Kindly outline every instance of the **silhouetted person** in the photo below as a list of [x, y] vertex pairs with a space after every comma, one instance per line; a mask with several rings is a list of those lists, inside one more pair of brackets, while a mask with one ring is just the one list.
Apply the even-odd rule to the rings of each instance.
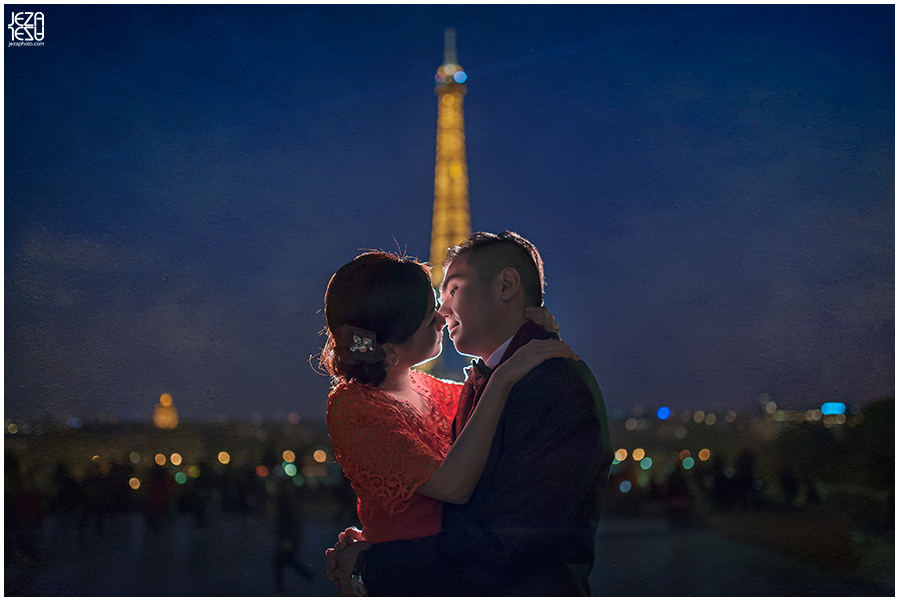
[[129, 465], [117, 459], [112, 465], [104, 481], [106, 500], [106, 512], [120, 512], [130, 510], [130, 499], [132, 490], [129, 485], [129, 480], [133, 476], [134, 472], [133, 468]]
[[24, 553], [30, 555], [35, 551], [36, 542], [44, 519], [44, 497], [37, 485], [33, 475], [27, 475], [22, 485], [13, 495], [13, 513], [12, 522], [17, 548]]
[[745, 450], [739, 454], [736, 462], [735, 471], [735, 475], [733, 480], [737, 498], [752, 508], [759, 509], [759, 499], [755, 485], [755, 457], [752, 452]]
[[807, 476], [803, 480], [807, 494], [806, 499], [806, 506], [813, 506], [818, 505], [821, 501], [817, 488], [813, 480]]
[[714, 460], [712, 465], [713, 483], [712, 496], [716, 509], [721, 510], [730, 510], [733, 506], [735, 502], [733, 493], [734, 489], [732, 480], [727, 477], [725, 473], [724, 464], [721, 458], [717, 456]]
[[290, 567], [310, 581], [314, 578], [313, 573], [299, 562], [296, 557], [300, 546], [302, 531], [301, 519], [298, 503], [291, 484], [283, 480], [278, 482], [276, 497], [275, 520], [275, 533], [276, 547], [273, 559], [277, 591], [281, 594], [284, 590], [283, 575], [285, 567]]
[[148, 524], [153, 530], [161, 527], [167, 522], [173, 502], [175, 493], [175, 483], [173, 478], [163, 466], [157, 466], [153, 468], [146, 492], [146, 516]]
[[212, 472], [212, 467], [205, 461], [198, 462], [199, 474], [191, 483], [189, 507], [190, 511], [194, 514], [198, 528], [206, 528], [209, 523], [209, 517], [211, 513], [215, 495], [215, 477]]
[[669, 517], [670, 525], [675, 528], [683, 528], [688, 526], [692, 504], [693, 501], [689, 486], [682, 470], [676, 469], [669, 478], [667, 485], [667, 510]]
[[360, 523], [357, 514], [357, 497], [355, 492], [349, 479], [341, 472], [336, 485], [331, 489], [335, 500], [335, 508], [334, 517], [337, 522], [347, 524], [355, 524]]
[[247, 463], [243, 466], [237, 476], [238, 496], [238, 509], [242, 512], [249, 512], [254, 513], [259, 511], [263, 508], [265, 495], [264, 481], [257, 476], [255, 465]]
[[95, 527], [98, 531], [102, 530], [103, 524], [103, 485], [101, 481], [102, 476], [97, 465], [91, 464], [85, 477], [81, 484], [82, 494], [82, 507], [79, 519], [79, 529], [84, 529], [92, 520]]
[[799, 489], [799, 484], [792, 469], [788, 466], [782, 470], [780, 481], [783, 497], [784, 504], [789, 509], [794, 509]]
[[55, 496], [53, 506], [54, 510], [64, 515], [69, 516], [73, 515], [79, 511], [81, 506], [81, 489], [78, 483], [72, 476], [66, 466], [60, 463], [57, 466], [54, 472], [54, 478]]

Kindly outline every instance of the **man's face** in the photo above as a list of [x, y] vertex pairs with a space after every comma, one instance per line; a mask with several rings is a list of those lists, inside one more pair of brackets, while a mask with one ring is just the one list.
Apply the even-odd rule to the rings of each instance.
[[454, 260], [447, 270], [441, 287], [442, 303], [439, 312], [446, 320], [450, 337], [458, 351], [465, 354], [485, 357], [494, 351], [490, 337], [492, 323], [495, 322], [497, 300], [493, 292], [492, 280], [485, 282], [480, 279], [477, 270], [468, 263], [465, 254]]

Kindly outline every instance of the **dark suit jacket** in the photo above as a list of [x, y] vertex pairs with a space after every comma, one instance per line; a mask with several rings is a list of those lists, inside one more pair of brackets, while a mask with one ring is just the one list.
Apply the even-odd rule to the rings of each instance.
[[[375, 544], [361, 554], [357, 564], [370, 595], [495, 596], [525, 595], [530, 596], [590, 595], [587, 578], [592, 566], [600, 501], [613, 457], [604, 402], [596, 381], [585, 363], [566, 359], [552, 359], [535, 368], [513, 387], [497, 429], [483, 474], [469, 502], [461, 505], [443, 504], [443, 530], [433, 537]], [[532, 338], [549, 338], [544, 329], [529, 322], [516, 334], [502, 361]]]

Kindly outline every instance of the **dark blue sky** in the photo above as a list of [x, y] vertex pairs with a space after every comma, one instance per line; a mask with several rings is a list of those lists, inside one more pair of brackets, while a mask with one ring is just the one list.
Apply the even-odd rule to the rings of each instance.
[[437, 112], [432, 76], [443, 57], [443, 29], [457, 28], [459, 60], [469, 75], [465, 112], [473, 228], [480, 230], [514, 229], [534, 241], [546, 259], [547, 301], [569, 343], [593, 368], [613, 416], [666, 404], [677, 410], [754, 408], [763, 393], [785, 408], [816, 407], [827, 400], [860, 403], [894, 392], [894, 6], [314, 6], [226, 7], [7, 5], [5, 11], [44, 11], [44, 47], [5, 47], [5, 418], [18, 419], [114, 416], [121, 420], [148, 418], [162, 391], [171, 393], [183, 419], [323, 417], [328, 384], [306, 361], [322, 347], [322, 296], [330, 274], [363, 249], [401, 250], [428, 260]]

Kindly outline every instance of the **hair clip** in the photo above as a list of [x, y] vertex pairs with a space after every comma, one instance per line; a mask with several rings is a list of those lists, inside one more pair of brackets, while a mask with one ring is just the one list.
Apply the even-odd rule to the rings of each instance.
[[344, 364], [351, 365], [376, 363], [384, 360], [386, 356], [384, 351], [377, 341], [375, 332], [345, 324], [340, 327], [336, 349], [340, 352], [340, 359]]

